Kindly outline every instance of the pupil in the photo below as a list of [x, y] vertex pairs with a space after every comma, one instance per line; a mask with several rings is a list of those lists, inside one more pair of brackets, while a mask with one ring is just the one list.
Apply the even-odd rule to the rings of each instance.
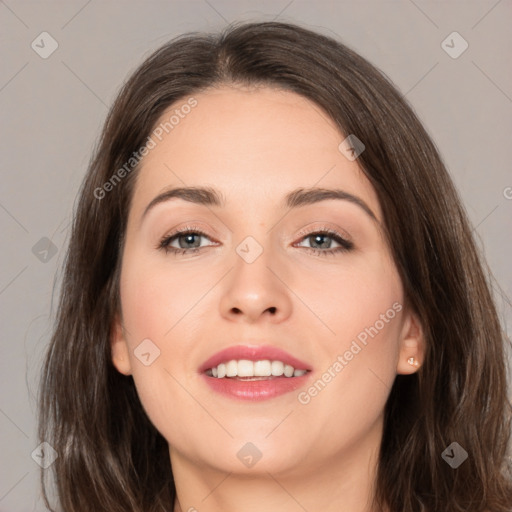
[[[185, 239], [185, 245], [189, 244], [190, 242], [192, 245], [193, 241], [193, 238], [198, 235], [194, 234], [188, 234], [183, 236]], [[189, 248], [187, 247], [186, 247], [184, 248]], [[197, 248], [197, 245], [196, 246]]]
[[[314, 235], [315, 243], [317, 243], [318, 241], [319, 240], [327, 238], [327, 235]], [[324, 241], [324, 245], [330, 245], [325, 242]], [[319, 241], [320, 245], [322, 245], [322, 242], [320, 242]]]

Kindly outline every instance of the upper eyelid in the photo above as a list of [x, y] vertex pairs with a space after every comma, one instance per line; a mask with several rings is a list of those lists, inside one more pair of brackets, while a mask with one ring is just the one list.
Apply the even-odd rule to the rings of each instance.
[[316, 227], [308, 228], [301, 229], [298, 233], [299, 236], [306, 236], [317, 233], [324, 233], [333, 236], [338, 236], [344, 239], [344, 240], [352, 242], [353, 238], [345, 229], [338, 227], [334, 228], [324, 223], [325, 224]]
[[[351, 236], [344, 232], [346, 230], [330, 228], [324, 225], [324, 226], [315, 227], [310, 229], [303, 229], [296, 235], [300, 238], [293, 243], [297, 243], [305, 238], [314, 234], [321, 233], [327, 236], [334, 237], [338, 237], [345, 241], [354, 244]], [[184, 235], [188, 233], [198, 234], [203, 237], [207, 238], [211, 241], [216, 242], [211, 235], [206, 232], [207, 231], [197, 226], [187, 226], [178, 228], [167, 235], [164, 235], [161, 239], [162, 241], [175, 239], [181, 235]]]
[[[335, 255], [341, 252], [352, 251], [356, 247], [350, 236], [346, 237], [337, 230], [324, 226], [318, 228], [306, 231], [301, 231], [298, 239], [291, 245], [295, 248], [301, 248], [305, 250], [310, 251], [321, 256]], [[212, 237], [198, 229], [191, 226], [187, 226], [184, 228], [179, 228], [173, 233], [161, 239], [156, 249], [165, 251], [166, 253], [171, 252], [176, 255], [181, 254], [183, 255], [198, 252], [206, 247], [184, 248], [171, 247], [171, 243], [181, 235], [190, 234], [195, 234], [207, 238], [212, 241]], [[298, 244], [306, 240], [311, 236], [319, 233], [332, 239], [334, 243], [339, 245], [340, 247], [329, 248], [325, 250], [308, 247], [303, 247]], [[212, 247], [219, 246], [217, 242], [213, 241]]]

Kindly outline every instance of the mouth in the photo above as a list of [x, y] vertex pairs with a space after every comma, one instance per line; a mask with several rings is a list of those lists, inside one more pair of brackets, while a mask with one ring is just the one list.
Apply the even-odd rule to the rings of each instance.
[[308, 365], [276, 347], [264, 346], [245, 346], [239, 345], [219, 352], [206, 361], [199, 370], [208, 385], [213, 391], [232, 398], [246, 400], [262, 400], [272, 398], [293, 391], [304, 384], [312, 370]]
[[207, 369], [205, 372], [208, 376], [220, 379], [225, 378], [235, 378], [238, 380], [250, 381], [257, 380], [265, 380], [282, 377], [289, 378], [300, 377], [306, 374], [308, 370], [304, 369], [296, 368], [279, 360], [261, 360], [253, 361], [245, 359], [239, 360], [231, 360]]

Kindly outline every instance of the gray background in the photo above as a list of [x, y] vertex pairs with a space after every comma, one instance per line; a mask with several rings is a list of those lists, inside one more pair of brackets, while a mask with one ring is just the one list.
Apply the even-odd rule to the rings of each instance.
[[[345, 42], [385, 72], [409, 100], [437, 144], [461, 194], [482, 249], [495, 276], [497, 300], [505, 330], [512, 333], [512, 314], [506, 298], [512, 296], [511, 248], [512, 218], [512, 138], [512, 69], [510, 65], [512, 0], [452, 1], [312, 1], [296, 0], [240, 2], [221, 0], [123, 2], [92, 0], [41, 2], [0, 0], [1, 45], [0, 100], [2, 123], [0, 140], [1, 168], [0, 210], [1, 248], [0, 299], [2, 330], [0, 369], [0, 511], [45, 510], [39, 497], [38, 467], [30, 455], [38, 445], [35, 420], [37, 380], [43, 353], [50, 337], [54, 283], [64, 256], [72, 207], [106, 112], [122, 82], [150, 52], [180, 33], [195, 30], [217, 30], [233, 20], [275, 20], [296, 22]], [[58, 49], [45, 60], [31, 48], [33, 40], [47, 51], [50, 40], [38, 36], [45, 30], [58, 42]], [[470, 46], [456, 59], [444, 51], [458, 52], [462, 41], [448, 39], [443, 48], [442, 42], [456, 30]]]

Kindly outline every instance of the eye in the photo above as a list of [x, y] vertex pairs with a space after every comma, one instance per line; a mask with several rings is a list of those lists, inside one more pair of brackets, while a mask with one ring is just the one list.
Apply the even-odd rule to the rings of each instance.
[[[307, 249], [317, 255], [325, 256], [330, 255], [334, 255], [338, 253], [351, 251], [354, 247], [354, 244], [336, 231], [328, 228], [324, 228], [317, 231], [313, 231], [305, 234], [301, 233], [304, 237], [300, 240], [309, 241], [314, 247], [304, 247]], [[332, 247], [332, 240], [336, 244], [338, 244], [338, 247]]]
[[[166, 253], [183, 254], [198, 252], [202, 248], [200, 240], [202, 236], [211, 240], [209, 236], [199, 229], [188, 226], [187, 227], [178, 229], [169, 235], [167, 235], [161, 239], [156, 249], [162, 250]], [[178, 242], [179, 247], [172, 246], [173, 242]]]
[[[175, 255], [197, 253], [206, 246], [201, 246], [201, 238], [211, 239], [206, 233], [196, 227], [186, 226], [188, 227], [178, 229], [162, 238], [156, 248], [167, 253], [174, 253]], [[319, 230], [305, 233], [301, 233], [303, 241], [309, 241], [314, 247], [305, 247], [304, 248], [317, 255], [325, 256], [343, 252], [348, 252], [354, 248], [354, 244], [336, 231], [328, 228], [324, 228]], [[339, 247], [332, 247], [333, 240]], [[175, 247], [173, 243], [177, 243], [180, 247]], [[294, 244], [294, 246], [303, 247], [298, 244]]]

